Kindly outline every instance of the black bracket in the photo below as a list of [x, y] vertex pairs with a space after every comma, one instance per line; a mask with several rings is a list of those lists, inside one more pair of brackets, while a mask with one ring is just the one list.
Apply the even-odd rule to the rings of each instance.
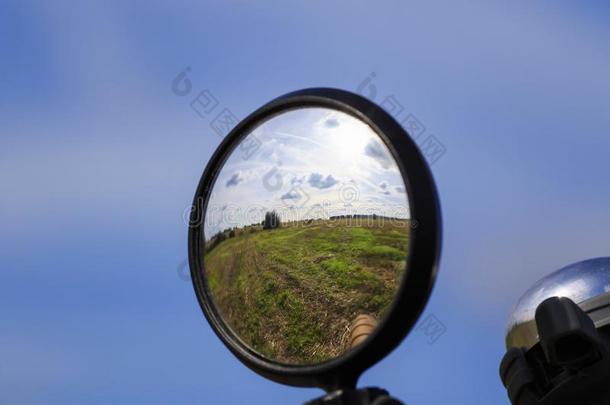
[[581, 308], [568, 298], [553, 297], [546, 300], [538, 306], [535, 317], [540, 342], [529, 350], [514, 348], [507, 351], [501, 363], [500, 375], [513, 405], [593, 405], [610, 403], [610, 361], [609, 336], [596, 328], [592, 320]]
[[404, 405], [403, 402], [391, 397], [386, 390], [378, 388], [363, 388], [365, 389], [353, 390], [340, 390], [332, 392], [323, 397], [305, 403], [305, 405]]

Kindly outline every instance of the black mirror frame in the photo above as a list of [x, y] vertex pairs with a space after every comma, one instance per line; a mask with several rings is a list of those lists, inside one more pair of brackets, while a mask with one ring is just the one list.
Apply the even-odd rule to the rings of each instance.
[[[306, 387], [318, 387], [328, 391], [355, 388], [358, 379], [363, 372], [381, 360], [397, 347], [415, 325], [429, 298], [435, 281], [441, 247], [441, 213], [435, 185], [428, 165], [416, 144], [404, 129], [384, 110], [364, 97], [342, 90], [327, 88], [312, 88], [289, 93], [270, 102], [257, 110], [237, 125], [222, 142], [210, 160], [199, 183], [194, 200], [189, 229], [189, 262], [193, 285], [200, 305], [213, 330], [234, 355], [248, 367], [260, 375], [276, 382], [288, 385]], [[237, 337], [222, 320], [207, 292], [202, 258], [204, 213], [217, 175], [226, 159], [243, 138], [255, 127], [276, 114], [301, 107], [326, 107], [347, 113], [365, 122], [380, 136], [391, 152], [401, 172], [407, 189], [412, 223], [418, 225], [411, 228], [411, 237], [405, 273], [395, 300], [381, 324], [363, 344], [341, 357], [316, 365], [301, 366], [289, 365], [274, 362], [256, 353]]]

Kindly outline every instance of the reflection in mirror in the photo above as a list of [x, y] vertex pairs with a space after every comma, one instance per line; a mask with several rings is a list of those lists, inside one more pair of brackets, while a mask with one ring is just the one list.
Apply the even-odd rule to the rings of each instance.
[[320, 363], [340, 356], [363, 342], [375, 329], [392, 303], [406, 267], [410, 231], [410, 212], [404, 183], [398, 167], [386, 145], [368, 125], [343, 112], [324, 108], [303, 108], [283, 112], [267, 120], [246, 135], [230, 154], [218, 172], [207, 206], [204, 223], [204, 270], [208, 289], [217, 311], [236, 336], [257, 353], [273, 361], [289, 364], [308, 365]]

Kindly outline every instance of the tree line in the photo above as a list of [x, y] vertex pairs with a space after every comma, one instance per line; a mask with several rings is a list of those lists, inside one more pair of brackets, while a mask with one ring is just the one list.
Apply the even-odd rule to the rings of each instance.
[[[238, 233], [238, 228], [234, 227], [232, 228], [228, 228], [224, 230], [219, 231], [206, 242], [205, 247], [205, 252], [208, 253], [221, 243], [227, 239], [235, 237]], [[279, 215], [276, 211], [265, 212], [265, 216], [260, 224], [263, 230], [270, 230], [275, 229], [281, 227], [281, 219]], [[255, 228], [252, 225], [244, 228], [250, 227], [253, 232]]]

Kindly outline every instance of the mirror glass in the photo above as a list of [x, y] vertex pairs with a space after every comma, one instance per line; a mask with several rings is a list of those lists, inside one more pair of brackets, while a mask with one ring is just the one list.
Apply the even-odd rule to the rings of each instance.
[[273, 361], [296, 365], [313, 365], [339, 357], [363, 342], [375, 329], [392, 303], [405, 271], [412, 224], [405, 184], [396, 162], [384, 142], [374, 130], [362, 121], [341, 111], [324, 108], [302, 108], [284, 111], [264, 121], [241, 139], [218, 170], [205, 212], [203, 250], [204, 274], [208, 291], [219, 315], [239, 339], [256, 352]]

